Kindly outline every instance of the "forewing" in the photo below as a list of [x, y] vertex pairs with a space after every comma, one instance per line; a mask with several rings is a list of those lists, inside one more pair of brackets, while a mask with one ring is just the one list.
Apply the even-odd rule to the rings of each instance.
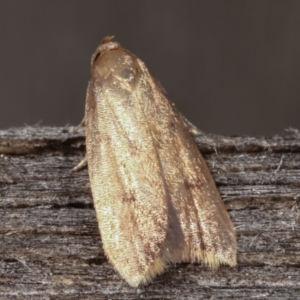
[[[167, 199], [168, 195], [157, 150], [140, 102], [132, 85], [116, 76], [116, 70], [107, 69], [99, 78], [99, 74], [90, 80], [87, 94], [86, 111], [86, 135], [87, 155], [90, 179], [95, 208], [105, 251], [110, 261], [120, 273], [131, 285], [136, 286], [140, 283], [149, 281], [152, 277], [163, 271], [166, 261], [162, 258], [161, 251], [164, 247], [168, 223]], [[106, 66], [117, 61], [118, 56], [122, 54], [112, 51], [103, 57]]]
[[[224, 263], [231, 265], [236, 265], [236, 243], [235, 230], [226, 209], [204, 160], [183, 122], [182, 118], [171, 103], [167, 100], [162, 91], [157, 92], [160, 88], [153, 79], [143, 83], [144, 87], [139, 89], [141, 93], [140, 98], [146, 98], [142, 95], [155, 95], [152, 100], [144, 103], [144, 110], [147, 114], [148, 124], [152, 129], [151, 134], [158, 150], [159, 159], [163, 169], [163, 174], [171, 202], [168, 206], [169, 214], [169, 221], [166, 248], [172, 261], [203, 261], [213, 269]], [[139, 61], [141, 68], [144, 72], [148, 72], [143, 62]]]

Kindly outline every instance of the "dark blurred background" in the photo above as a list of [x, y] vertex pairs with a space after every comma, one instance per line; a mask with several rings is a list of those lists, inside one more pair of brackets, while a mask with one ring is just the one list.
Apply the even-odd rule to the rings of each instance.
[[276, 0], [263, 1], [231, 0], [204, 1], [198, 0], [153, 0], [149, 1], [133, 0], [91, 0], [87, 1], [73, 0], [32, 0], [20, 1], [0, 0], [0, 129], [14, 126], [33, 125], [39, 122], [43, 125], [63, 126], [67, 124], [77, 125], [84, 116], [85, 93], [90, 71], [90, 56], [104, 36], [114, 34], [121, 44], [142, 59], [167, 91], [169, 97], [185, 115], [203, 131], [220, 134], [244, 134], [251, 135], [281, 133], [288, 127], [300, 128], [300, 1]]

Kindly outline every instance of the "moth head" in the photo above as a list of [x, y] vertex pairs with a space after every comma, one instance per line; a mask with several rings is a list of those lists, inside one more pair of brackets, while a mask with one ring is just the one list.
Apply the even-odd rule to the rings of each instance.
[[96, 50], [92, 57], [92, 76], [97, 79], [101, 81], [110, 80], [117, 80], [126, 84], [134, 85], [139, 74], [140, 67], [139, 62], [137, 57], [128, 51], [123, 48], [117, 43], [111, 41], [108, 36], [105, 41], [101, 43], [99, 47]]
[[104, 38], [103, 39], [92, 56], [91, 59], [91, 65], [93, 68], [93, 65], [99, 57], [101, 55], [108, 51], [113, 50], [111, 49], [116, 49], [121, 46], [116, 42], [112, 42], [112, 38], [113, 40], [114, 36], [108, 36]]

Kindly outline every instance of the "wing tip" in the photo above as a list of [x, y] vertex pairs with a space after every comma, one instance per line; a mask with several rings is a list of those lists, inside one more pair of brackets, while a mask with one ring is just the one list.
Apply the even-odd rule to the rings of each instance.
[[[191, 250], [189, 257], [184, 258], [180, 261], [190, 262], [193, 263], [198, 262], [202, 262], [211, 269], [214, 270], [218, 269], [222, 265], [228, 265], [232, 267], [236, 266], [237, 263], [236, 258], [236, 250], [229, 250], [225, 252], [219, 253], [208, 252], [200, 249], [195, 250]], [[169, 256], [165, 254], [155, 259], [153, 263], [149, 267], [145, 273], [134, 276], [128, 277], [127, 276], [126, 281], [133, 287], [137, 287], [140, 285], [145, 285], [151, 282], [158, 275], [163, 273], [168, 263], [173, 261]]]
[[223, 252], [218, 253], [205, 251], [206, 250], [196, 249], [191, 252], [189, 257], [189, 261], [194, 262], [200, 262], [202, 261], [205, 265], [214, 270], [217, 269], [223, 264], [233, 267], [236, 265], [236, 252], [234, 249]]
[[169, 261], [168, 257], [164, 255], [163, 256], [156, 258], [150, 265], [148, 269], [142, 274], [141, 274], [134, 276], [129, 276], [125, 278], [128, 283], [133, 287], [137, 287], [142, 284], [143, 285], [145, 285], [151, 282], [158, 275], [163, 273]]

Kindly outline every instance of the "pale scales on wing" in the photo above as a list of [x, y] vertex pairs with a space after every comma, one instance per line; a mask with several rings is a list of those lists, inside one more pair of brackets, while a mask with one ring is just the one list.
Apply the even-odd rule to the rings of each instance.
[[111, 262], [130, 285], [134, 286], [151, 281], [156, 275], [162, 272], [168, 262], [183, 261], [202, 261], [214, 269], [223, 264], [236, 265], [236, 247], [235, 230], [206, 165], [190, 135], [180, 115], [171, 103], [167, 100], [159, 86], [149, 73], [144, 63], [135, 56], [114, 42], [107, 41], [99, 46], [92, 58], [92, 73], [87, 93], [85, 121], [86, 125], [87, 155], [92, 192], [103, 243], [106, 254]]

